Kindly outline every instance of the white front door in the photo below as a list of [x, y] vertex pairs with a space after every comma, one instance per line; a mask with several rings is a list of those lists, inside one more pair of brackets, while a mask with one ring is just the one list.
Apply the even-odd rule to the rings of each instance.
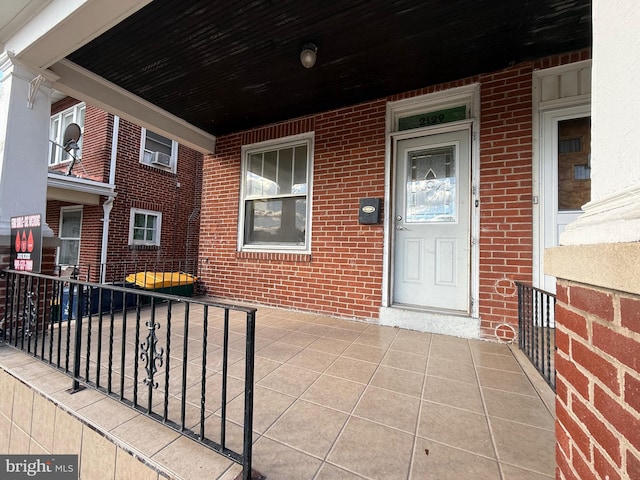
[[[542, 185], [544, 212], [544, 239], [542, 243], [544, 250], [559, 245], [559, 237], [568, 224], [576, 220], [583, 212], [581, 207], [590, 200], [590, 114], [589, 105], [542, 113], [543, 131]], [[556, 278], [546, 275], [540, 287], [552, 293], [556, 291]], [[541, 261], [544, 256], [540, 254]]]
[[393, 305], [426, 310], [466, 314], [470, 313], [470, 196], [470, 129], [466, 129], [396, 141], [394, 150], [396, 157], [394, 216], [393, 278], [392, 301]]

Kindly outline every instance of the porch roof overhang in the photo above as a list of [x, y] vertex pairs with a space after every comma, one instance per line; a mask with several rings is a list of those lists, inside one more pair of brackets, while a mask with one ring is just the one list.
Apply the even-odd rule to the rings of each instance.
[[[592, 46], [591, 0], [514, 0], [509, 2], [490, 0], [461, 0], [453, 3], [440, 0], [358, 0], [351, 2], [309, 2], [305, 0], [258, 0], [254, 1], [166, 0], [73, 0], [84, 5], [72, 13], [83, 33], [63, 42], [56, 55], [42, 53], [44, 42], [16, 53], [17, 58], [53, 72], [59, 79], [53, 87], [162, 133], [205, 153], [213, 151], [216, 136], [358, 103], [503, 68], [520, 62]], [[299, 57], [303, 44], [314, 43], [318, 49], [316, 66], [307, 69], [302, 66]], [[94, 19], [107, 5], [112, 9], [102, 22]], [[70, 21], [56, 28], [73, 29]]]
[[116, 197], [115, 186], [110, 184], [73, 176], [69, 176], [54, 172], [48, 172], [47, 185], [47, 200], [56, 200], [85, 205], [99, 205], [101, 196], [108, 197]]

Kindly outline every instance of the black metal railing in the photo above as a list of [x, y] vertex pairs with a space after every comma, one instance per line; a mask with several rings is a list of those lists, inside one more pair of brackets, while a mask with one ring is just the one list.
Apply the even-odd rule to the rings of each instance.
[[554, 362], [555, 348], [555, 306], [556, 300], [555, 295], [535, 287], [517, 282], [518, 294], [519, 342], [519, 348], [524, 352], [552, 389], [555, 391], [556, 375]]
[[150, 277], [164, 275], [165, 283], [179, 287], [181, 276], [170, 276], [171, 273], [178, 274], [186, 274], [195, 278], [192, 289], [194, 296], [207, 293], [198, 278], [202, 268], [202, 261], [198, 259], [149, 259], [145, 258], [124, 261], [104, 263], [86, 263], [69, 266], [57, 266], [58, 276], [91, 282], [111, 283], [120, 286], [132, 277], [140, 283], [154, 280]]
[[1, 309], [0, 340], [37, 358], [71, 377], [73, 392], [85, 387], [94, 388], [242, 465], [244, 480], [251, 478], [255, 328], [256, 309], [180, 296], [163, 294], [138, 288], [86, 282], [73, 279], [7, 270], [3, 273], [6, 277], [6, 297]]

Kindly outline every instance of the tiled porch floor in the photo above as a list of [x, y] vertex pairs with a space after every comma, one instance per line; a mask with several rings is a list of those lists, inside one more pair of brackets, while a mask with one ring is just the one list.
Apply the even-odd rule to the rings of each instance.
[[[541, 480], [555, 477], [553, 398], [550, 390], [518, 351], [506, 345], [410, 331], [320, 316], [262, 307], [257, 312], [253, 467], [271, 480], [431, 479], [436, 480]], [[145, 444], [151, 460], [168, 461], [181, 478], [216, 478], [205, 471], [218, 461], [205, 460], [214, 452], [199, 454], [198, 471], [190, 474], [195, 454], [185, 454], [193, 441], [177, 439], [175, 432], [164, 436], [141, 431], [159, 427], [121, 405], [110, 414], [105, 414], [106, 402], [98, 392], [84, 391], [72, 397], [80, 414], [99, 422], [111, 433], [120, 435], [132, 446], [137, 438], [153, 438], [153, 449]], [[69, 402], [67, 377], [57, 386], [45, 386], [57, 401]], [[227, 415], [231, 421], [242, 418], [242, 402], [230, 401]], [[230, 375], [242, 379], [241, 362], [229, 368]], [[234, 470], [222, 462], [218, 470], [226, 480]], [[228, 431], [229, 442], [237, 444], [238, 432]], [[25, 364], [15, 369], [36, 377]], [[245, 341], [233, 345], [237, 359]], [[51, 378], [38, 372], [38, 379]]]
[[256, 382], [254, 467], [270, 479], [354, 480], [359, 479], [426, 479], [539, 480], [555, 477], [554, 421], [548, 387], [540, 385], [535, 371], [529, 380], [510, 346], [275, 310], [263, 309], [258, 312]]

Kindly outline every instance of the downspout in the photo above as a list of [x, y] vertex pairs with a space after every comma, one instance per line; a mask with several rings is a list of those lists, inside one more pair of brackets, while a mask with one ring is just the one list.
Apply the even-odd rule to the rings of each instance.
[[[108, 246], [110, 215], [116, 195], [114, 191], [113, 196], [108, 197], [103, 204], [103, 210], [104, 214], [102, 219], [103, 223], [103, 228], [100, 263], [100, 283], [105, 283], [106, 277], [106, 267]], [[116, 163], [118, 142], [119, 128], [119, 117], [114, 114], [113, 131], [111, 149], [111, 155], [109, 171], [109, 185], [115, 186]]]

